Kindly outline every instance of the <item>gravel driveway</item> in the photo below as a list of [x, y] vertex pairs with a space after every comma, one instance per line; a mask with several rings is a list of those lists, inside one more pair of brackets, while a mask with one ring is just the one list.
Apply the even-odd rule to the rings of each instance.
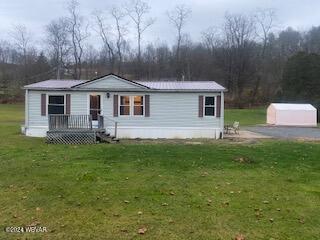
[[273, 137], [278, 138], [290, 139], [297, 138], [320, 139], [320, 128], [297, 127], [284, 127], [276, 126], [278, 127], [272, 126], [255, 126], [253, 127], [246, 127], [246, 131], [247, 130], [264, 135]]

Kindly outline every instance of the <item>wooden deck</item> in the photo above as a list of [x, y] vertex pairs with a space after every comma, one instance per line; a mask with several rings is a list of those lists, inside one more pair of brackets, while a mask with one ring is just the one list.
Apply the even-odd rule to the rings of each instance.
[[[62, 115], [59, 114], [55, 115], [49, 115], [48, 122], [49, 131], [47, 133], [47, 143], [58, 144], [94, 144], [98, 142], [112, 142], [117, 136], [110, 136], [110, 134], [106, 133], [106, 130], [104, 126], [104, 117], [99, 114], [97, 122], [98, 122], [96, 128], [93, 124], [92, 115]], [[115, 125], [115, 130], [117, 127], [117, 122]], [[116, 129], [115, 132], [116, 135]]]

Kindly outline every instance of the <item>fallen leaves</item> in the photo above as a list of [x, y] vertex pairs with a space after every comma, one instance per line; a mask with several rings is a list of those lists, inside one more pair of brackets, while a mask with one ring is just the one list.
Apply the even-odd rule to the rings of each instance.
[[256, 208], [255, 210], [255, 214], [256, 218], [261, 218], [263, 216], [262, 213], [262, 209], [260, 209]]
[[[40, 223], [39, 221], [35, 221], [26, 226], [30, 227], [34, 227], [41, 224]], [[63, 224], [63, 226], [64, 226], [64, 225]]]
[[138, 234], [141, 234], [142, 235], [146, 233], [147, 229], [146, 227], [143, 227], [138, 229]]
[[242, 157], [238, 157], [234, 158], [234, 161], [240, 163], [244, 164], [248, 164], [253, 163], [253, 161], [247, 157], [240, 156]]
[[229, 206], [230, 202], [229, 204], [229, 201], [225, 201], [224, 200], [223, 205], [228, 206]]
[[208, 176], [210, 174], [208, 172], [204, 172], [200, 175], [203, 177]]
[[234, 240], [245, 240], [245, 236], [241, 234], [239, 234], [235, 236]]

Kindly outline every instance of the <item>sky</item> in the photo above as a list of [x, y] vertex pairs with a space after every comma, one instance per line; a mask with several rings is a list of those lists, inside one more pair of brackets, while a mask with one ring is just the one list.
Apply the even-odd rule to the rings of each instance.
[[[298, 30], [304, 31], [311, 27], [320, 25], [320, 0], [183, 0], [145, 0], [152, 7], [149, 16], [156, 19], [155, 23], [144, 33], [144, 43], [151, 42], [161, 43], [164, 42], [171, 44], [175, 38], [175, 30], [169, 21], [166, 12], [179, 4], [185, 4], [191, 9], [192, 13], [187, 22], [184, 32], [189, 33], [192, 40], [197, 41], [201, 39], [201, 32], [211, 26], [218, 26], [222, 24], [225, 13], [241, 13], [248, 14], [252, 13], [257, 9], [262, 9], [271, 8], [275, 10], [277, 17], [277, 29], [283, 29], [290, 26]], [[31, 34], [33, 41], [37, 44], [42, 44], [45, 38], [44, 33], [45, 27], [50, 21], [67, 14], [66, 6], [68, 0], [0, 0], [0, 39], [10, 39], [10, 32], [14, 25], [25, 25]], [[93, 17], [92, 13], [97, 10], [106, 10], [110, 8], [114, 5], [122, 6], [126, 0], [79, 0], [81, 10], [81, 14], [88, 17], [93, 25]], [[94, 30], [89, 39], [93, 45], [98, 44], [98, 37]], [[128, 36], [133, 42], [135, 38], [133, 29]]]

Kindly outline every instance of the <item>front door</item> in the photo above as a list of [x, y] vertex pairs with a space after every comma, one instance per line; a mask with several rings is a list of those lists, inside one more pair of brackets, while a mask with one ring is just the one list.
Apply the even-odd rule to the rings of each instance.
[[93, 127], [97, 127], [98, 125], [98, 115], [102, 114], [101, 113], [101, 95], [97, 94], [90, 94], [90, 107], [89, 111], [92, 118]]

